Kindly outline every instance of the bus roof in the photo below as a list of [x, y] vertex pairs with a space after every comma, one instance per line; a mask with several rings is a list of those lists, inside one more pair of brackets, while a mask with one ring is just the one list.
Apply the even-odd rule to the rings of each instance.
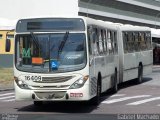
[[40, 19], [45, 19], [49, 18], [47, 19], [58, 18], [79, 18], [83, 19], [87, 27], [87, 25], [93, 25], [98, 26], [104, 28], [112, 29], [113, 30], [117, 30], [117, 26], [113, 25], [115, 24], [110, 24], [108, 21], [108, 23], [104, 21], [100, 20], [98, 20], [86, 17], [80, 16], [75, 16], [77, 17], [73, 16], [61, 16], [57, 17], [58, 16], [54, 17], [44, 17], [30, 18], [20, 19], [19, 21], [27, 20]]
[[152, 30], [148, 27], [141, 26], [127, 25], [124, 24], [124, 25], [119, 26], [120, 30], [123, 31], [150, 31]]
[[118, 28], [122, 31], [150, 31], [152, 30], [148, 27], [140, 26], [136, 26], [128, 24], [115, 23], [107, 21], [105, 21], [94, 19], [88, 17], [78, 16], [58, 16], [54, 17], [45, 17], [29, 18], [21, 19], [18, 21], [22, 20], [26, 20], [29, 19], [27, 20], [31, 19], [29, 20], [36, 19], [42, 19], [46, 18], [44, 19], [50, 18], [48, 19], [57, 18], [79, 18], [83, 19], [86, 25], [86, 26], [91, 25], [98, 26], [104, 28], [110, 29], [113, 30], [117, 30]]
[[99, 26], [103, 28], [109, 28], [107, 29], [117, 30], [117, 26], [113, 24], [112, 24], [109, 22], [104, 21], [100, 20], [93, 19], [91, 18], [84, 17], [82, 18], [86, 19], [86, 24], [88, 25], [92, 25]]

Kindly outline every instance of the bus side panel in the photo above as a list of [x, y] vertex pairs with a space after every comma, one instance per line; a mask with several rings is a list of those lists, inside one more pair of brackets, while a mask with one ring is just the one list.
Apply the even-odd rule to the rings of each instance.
[[138, 76], [138, 68], [137, 70], [138, 66], [137, 63], [138, 65], [138, 63], [136, 55], [136, 53], [126, 53], [128, 54], [124, 54], [124, 75], [123, 73], [124, 76], [123, 81], [127, 81], [131, 79], [137, 78]]
[[153, 51], [151, 50], [147, 50], [149, 51], [145, 51], [141, 52], [140, 61], [142, 61], [143, 69], [143, 75], [151, 74], [152, 72], [153, 58]]
[[111, 76], [114, 74], [115, 70], [115, 65], [114, 60], [115, 62], [115, 57], [114, 56], [116, 55], [108, 55], [104, 58], [106, 58], [105, 62], [106, 60], [106, 65], [104, 66], [106, 70], [105, 77], [104, 75], [105, 78], [102, 82], [102, 90], [103, 92], [107, 90], [112, 87], [111, 82]]

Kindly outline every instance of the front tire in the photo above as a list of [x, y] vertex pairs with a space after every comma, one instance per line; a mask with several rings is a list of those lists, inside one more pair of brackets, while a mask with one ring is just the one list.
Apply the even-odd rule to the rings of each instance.
[[117, 93], [118, 89], [117, 76], [117, 71], [115, 71], [113, 78], [113, 86], [112, 91], [113, 93]]

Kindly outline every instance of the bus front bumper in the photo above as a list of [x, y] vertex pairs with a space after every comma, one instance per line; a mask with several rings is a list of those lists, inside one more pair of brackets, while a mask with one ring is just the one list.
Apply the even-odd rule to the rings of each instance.
[[16, 101], [86, 101], [91, 99], [89, 94], [89, 90], [88, 86], [90, 86], [86, 84], [81, 88], [75, 89], [59, 90], [52, 90], [50, 89], [46, 90], [42, 89], [44, 90], [39, 90], [23, 89], [19, 88], [16, 83], [14, 83], [15, 85], [15, 97]]

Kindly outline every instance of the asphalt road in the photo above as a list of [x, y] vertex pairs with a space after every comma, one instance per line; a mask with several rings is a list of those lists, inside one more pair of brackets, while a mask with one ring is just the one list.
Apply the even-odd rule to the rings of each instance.
[[[149, 118], [150, 117], [155, 117], [155, 119], [160, 119], [160, 66], [154, 66], [152, 75], [144, 76], [143, 82], [144, 83], [136, 85], [134, 81], [130, 81], [120, 85], [119, 87], [119, 91], [115, 94], [113, 94], [108, 91], [108, 92], [103, 94], [101, 98], [101, 104], [98, 106], [92, 106], [85, 102], [80, 103], [74, 102], [67, 102], [45, 103], [43, 106], [39, 107], [35, 107], [32, 102], [15, 102], [14, 97], [14, 91], [6, 91], [0, 92], [0, 112], [1, 114], [0, 119], [5, 120], [7, 120], [5, 118], [9, 117], [13, 119], [14, 118], [17, 120], [16, 118], [20, 119], [20, 120], [24, 118], [27, 120], [35, 119], [39, 120], [44, 119], [61, 120], [59, 119], [69, 120], [73, 119], [82, 120], [86, 120], [85, 119], [89, 120], [104, 119], [108, 118], [110, 120], [119, 119], [123, 119], [126, 117], [134, 119], [135, 118], [140, 114], [149, 115], [155, 114], [155, 116], [146, 116]], [[124, 114], [130, 115], [128, 116], [124, 116]], [[138, 116], [139, 119], [141, 116]]]

